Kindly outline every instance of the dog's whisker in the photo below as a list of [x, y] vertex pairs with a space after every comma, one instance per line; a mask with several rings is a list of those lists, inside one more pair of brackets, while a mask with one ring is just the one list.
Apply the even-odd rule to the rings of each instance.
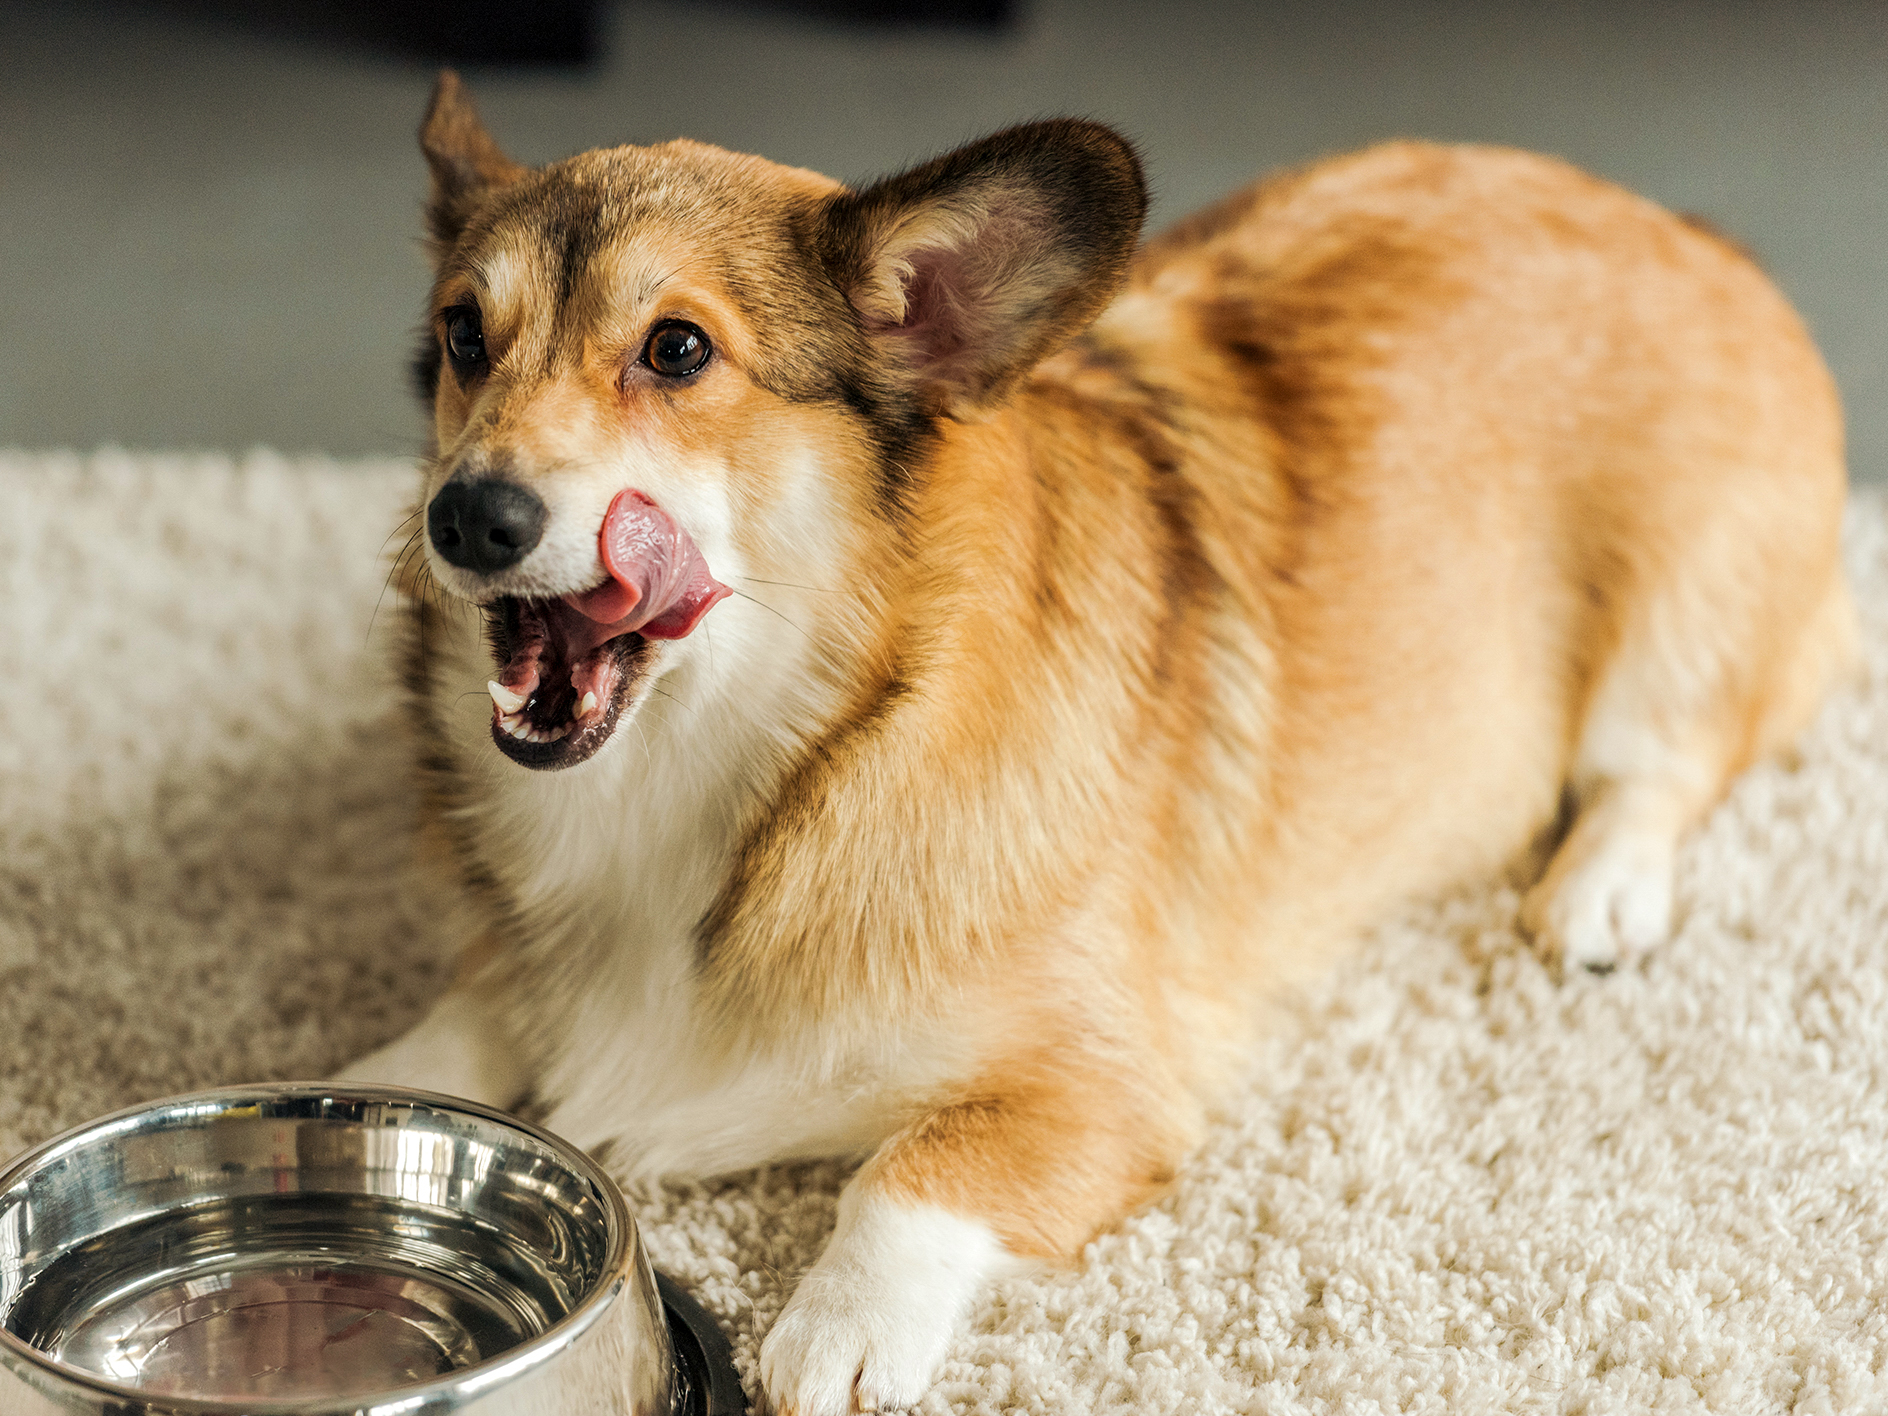
[[669, 282], [682, 273], [700, 267], [704, 262], [706, 257], [696, 256], [684, 261], [661, 276], [644, 284], [642, 292], [643, 298], [647, 299], [655, 295]]
[[[363, 643], [371, 642], [374, 629], [387, 592], [394, 584], [415, 551], [416, 543], [423, 531], [423, 527], [409, 535], [401, 550], [394, 556], [370, 616]], [[383, 554], [386, 544], [399, 532], [398, 526], [382, 543]], [[409, 516], [407, 522], [414, 518]]]
[[696, 714], [695, 708], [659, 686], [651, 683], [650, 688], [651, 693], [659, 695], [673, 704], [692, 717]]
[[647, 764], [653, 766], [653, 757], [644, 728], [640, 720], [642, 714], [638, 713], [631, 717], [630, 722], [635, 731]]
[[780, 588], [792, 588], [814, 593], [843, 594], [848, 592], [833, 588], [808, 586], [796, 583], [762, 579], [755, 577], [730, 574], [727, 578], [741, 580], [751, 583]]
[[415, 510], [407, 515], [390, 530], [381, 544], [380, 551], [384, 553], [388, 544], [398, 536], [413, 522], [421, 516], [421, 510]]
[[731, 587], [732, 593], [744, 600], [768, 611], [803, 634], [808, 633], [791, 618], [777, 608], [755, 597]]

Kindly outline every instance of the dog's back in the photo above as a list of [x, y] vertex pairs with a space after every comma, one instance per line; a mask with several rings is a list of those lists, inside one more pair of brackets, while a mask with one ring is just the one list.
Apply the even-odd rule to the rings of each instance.
[[[1143, 442], [1173, 465], [1209, 568], [1229, 589], [1203, 653], [1256, 626], [1264, 646], [1219, 661], [1224, 705], [1205, 745], [1247, 738], [1255, 831], [1216, 877], [1253, 882], [1237, 920], [1287, 909], [1285, 937], [1314, 940], [1380, 910], [1384, 899], [1494, 870], [1554, 819], [1565, 785], [1583, 807], [1637, 792], [1634, 829], [1672, 835], [1713, 801], [1733, 774], [1795, 733], [1848, 648], [1849, 612], [1836, 551], [1846, 481], [1835, 389], [1797, 317], [1745, 255], [1697, 226], [1554, 160], [1509, 150], [1403, 144], [1380, 147], [1263, 184], [1175, 227], [1145, 248], [1129, 288], [1084, 340], [1043, 372], [1072, 386], [1127, 386]], [[1571, 963], [1608, 967], [1665, 925], [1589, 915], [1539, 923]], [[1568, 887], [1565, 855], [1537, 903]]]

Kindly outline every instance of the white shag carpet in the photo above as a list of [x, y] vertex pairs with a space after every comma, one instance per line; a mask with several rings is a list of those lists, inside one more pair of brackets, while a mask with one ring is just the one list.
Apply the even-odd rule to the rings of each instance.
[[[928, 1413], [1853, 1412], [1888, 1410], [1888, 508], [1868, 492], [1852, 508], [1848, 546], [1868, 637], [1864, 679], [1835, 698], [1792, 760], [1751, 772], [1682, 853], [1678, 937], [1638, 968], [1557, 988], [1516, 933], [1514, 892], [1492, 882], [1389, 924], [1293, 1011], [1293, 1035], [1268, 1044], [1169, 1198], [1096, 1240], [1073, 1269], [997, 1285], [980, 1304], [922, 1409]], [[442, 971], [428, 901], [405, 860], [412, 810], [374, 612], [410, 474], [401, 464], [0, 453], [0, 523], [6, 534], [0, 769], [0, 1154], [139, 1099], [228, 1082], [319, 1076], [413, 1022]], [[750, 1381], [758, 1339], [829, 1230], [842, 1167], [773, 1169], [636, 1197], [652, 1254], [720, 1316]]]

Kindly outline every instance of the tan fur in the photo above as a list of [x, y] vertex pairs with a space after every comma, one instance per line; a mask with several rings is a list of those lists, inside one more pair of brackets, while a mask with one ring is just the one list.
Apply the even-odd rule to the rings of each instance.
[[[1551, 825], [1569, 793], [1577, 818], [1528, 908], [1550, 955], [1607, 908], [1611, 851], [1668, 852], [1740, 768], [1796, 733], [1848, 651], [1849, 615], [1836, 552], [1845, 480], [1835, 393], [1800, 323], [1761, 273], [1730, 244], [1560, 162], [1503, 149], [1394, 143], [1277, 178], [1180, 224], [1143, 248], [1124, 282], [1104, 252], [1079, 292], [1047, 295], [995, 269], [990, 327], [1053, 307], [1053, 320], [962, 356], [928, 406], [977, 416], [938, 422], [917, 466], [875, 467], [869, 431], [819, 379], [906, 319], [913, 249], [978, 239], [975, 201], [857, 218], [862, 261], [825, 282], [791, 240], [840, 189], [814, 176], [692, 144], [588, 153], [542, 175], [506, 174], [449, 102], [433, 124], [471, 152], [448, 208], [500, 181], [444, 249], [436, 309], [476, 294], [494, 355], [490, 381], [467, 391], [442, 378], [433, 489], [466, 458], [496, 457], [548, 496], [622, 457], [714, 467], [748, 582], [806, 637], [802, 705], [744, 779], [726, 872], [697, 934], [699, 1009], [726, 1055], [855, 1058], [948, 1045], [944, 1080], [894, 1098], [898, 1118], [860, 1180], [875, 1193], [979, 1218], [1016, 1254], [1063, 1256], [1164, 1181], [1196, 1135], [1204, 1099], [1250, 1035], [1258, 1004], [1400, 900], [1499, 869]], [[687, 390], [625, 375], [625, 354], [659, 315], [710, 329], [720, 362]], [[591, 250], [568, 289], [531, 213], [559, 201], [582, 215]], [[520, 884], [459, 828], [468, 873], [516, 920]], [[439, 801], [476, 804], [489, 769], [441, 746]], [[465, 685], [417, 663], [429, 731]], [[807, 534], [796, 476], [820, 484], [816, 557], [795, 550]], [[512, 979], [541, 966], [523, 938]], [[1027, 224], [1029, 200], [990, 199]]]
[[[1032, 426], [1037, 480], [1056, 469], [1117, 538], [1146, 534], [1132, 552], [1038, 567], [1037, 600], [1109, 610], [1114, 625], [1079, 625], [1035, 657], [1119, 663], [1135, 627], [1144, 657], [1164, 650], [1177, 704], [1125, 704], [1111, 724], [1098, 712], [1071, 755], [1138, 736], [1149, 777], [1113, 809], [1080, 823], [1120, 843], [1112, 866], [1141, 884], [1121, 938], [1080, 942], [1094, 973], [1148, 979], [1149, 1071], [1194, 1074], [1199, 1033], [1177, 1025], [1162, 994], [1180, 984], [1199, 1013], [1248, 998], [1290, 954], [1316, 953], [1399, 897], [1492, 870], [1552, 818], [1599, 677], [1629, 675], [1642, 723], [1700, 769], [1693, 784], [1640, 805], [1681, 831], [1715, 800], [1732, 774], [1795, 734], [1845, 650], [1849, 624], [1835, 546], [1843, 489], [1839, 425], [1829, 380], [1792, 314], [1749, 262], [1639, 201], [1550, 161], [1516, 153], [1404, 145], [1375, 149], [1234, 199], [1237, 220], [1182, 229], [1154, 245], [1089, 347], [1046, 366], [1010, 416]], [[1126, 508], [1101, 507], [1132, 485], [1113, 461], [1155, 464], [1170, 457], [1197, 539], [1164, 546]], [[989, 1164], [946, 1141], [896, 1171], [910, 1193], [946, 1197]], [[987, 1192], [980, 1212], [1000, 1214], [1044, 1204], [1042, 1183]], [[1165, 575], [1132, 588], [1082, 582], [1082, 570], [1128, 563]], [[1239, 673], [1213, 673], [1213, 642], [1236, 645]], [[1019, 727], [984, 710], [986, 740], [1015, 741]], [[1008, 618], [1035, 623], [1021, 578]], [[1098, 1110], [1086, 1083], [1069, 1087], [1071, 1109]], [[1143, 392], [1102, 370], [1132, 362]], [[1043, 518], [1075, 526], [1081, 511], [1054, 507]], [[1578, 858], [1583, 820], [1555, 868]], [[1049, 1131], [1064, 1155], [1083, 1143]]]

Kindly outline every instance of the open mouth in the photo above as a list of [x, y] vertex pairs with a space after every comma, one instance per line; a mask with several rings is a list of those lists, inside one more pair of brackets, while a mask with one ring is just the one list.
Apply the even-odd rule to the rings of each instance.
[[586, 590], [556, 598], [502, 598], [486, 607], [487, 632], [498, 668], [489, 688], [493, 701], [492, 737], [499, 749], [516, 763], [536, 769], [559, 769], [587, 760], [607, 742], [640, 683], [651, 673], [656, 656], [652, 640], [686, 638], [715, 604], [732, 592], [713, 577], [696, 545], [675, 519], [640, 491], [626, 489], [611, 501], [597, 538], [604, 579]]
[[491, 732], [495, 745], [510, 759], [529, 768], [554, 771], [587, 760], [609, 740], [623, 711], [650, 668], [655, 649], [650, 639], [634, 631], [602, 637], [608, 630], [561, 600], [504, 598], [487, 608], [487, 634], [498, 666], [497, 677], [488, 685], [494, 704]]

